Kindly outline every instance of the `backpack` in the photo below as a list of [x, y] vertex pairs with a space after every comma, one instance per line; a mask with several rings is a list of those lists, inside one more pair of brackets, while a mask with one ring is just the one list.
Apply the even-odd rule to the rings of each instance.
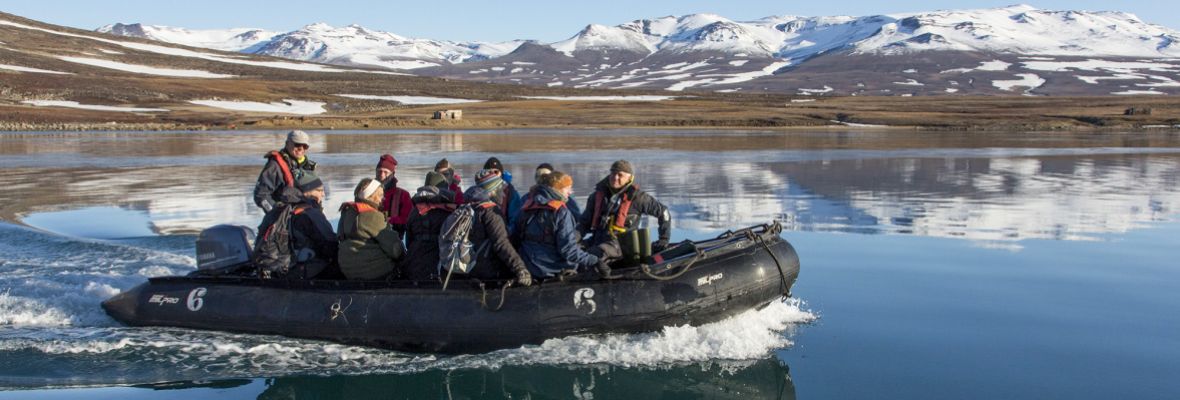
[[277, 217], [268, 226], [264, 225], [259, 227], [259, 233], [254, 245], [253, 262], [257, 269], [259, 277], [264, 278], [280, 277], [287, 274], [292, 263], [293, 247], [291, 239], [292, 230], [291, 225], [294, 214], [294, 207], [286, 204], [280, 204], [275, 212]]
[[443, 223], [438, 240], [440, 255], [438, 268], [440, 276], [446, 271], [448, 276], [452, 273], [468, 274], [474, 268], [477, 257], [474, 246], [470, 240], [470, 233], [474, 220], [474, 209], [471, 204], [464, 204], [451, 213]]

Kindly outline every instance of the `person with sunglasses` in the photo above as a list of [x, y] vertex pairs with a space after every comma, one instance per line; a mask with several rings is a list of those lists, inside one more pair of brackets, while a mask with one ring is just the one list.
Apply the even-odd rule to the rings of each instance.
[[259, 176], [253, 194], [255, 204], [265, 212], [269, 212], [276, 205], [275, 195], [284, 187], [293, 187], [303, 175], [305, 171], [314, 171], [317, 164], [306, 157], [310, 146], [310, 138], [306, 132], [299, 130], [294, 130], [289, 132], [283, 149], [269, 152], [264, 156], [268, 160]]

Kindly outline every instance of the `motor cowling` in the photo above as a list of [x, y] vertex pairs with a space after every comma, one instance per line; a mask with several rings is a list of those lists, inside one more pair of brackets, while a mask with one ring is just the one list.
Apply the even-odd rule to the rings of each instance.
[[217, 274], [230, 272], [244, 266], [250, 265], [252, 259], [253, 241], [255, 234], [251, 228], [243, 226], [223, 224], [208, 228], [202, 231], [198, 237], [196, 244], [196, 251], [198, 272], [202, 274]]

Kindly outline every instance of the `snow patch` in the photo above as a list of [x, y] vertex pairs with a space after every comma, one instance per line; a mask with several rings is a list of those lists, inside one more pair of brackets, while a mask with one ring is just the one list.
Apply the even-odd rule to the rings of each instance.
[[1016, 87], [1025, 87], [1029, 88], [1024, 93], [1028, 93], [1044, 84], [1047, 81], [1035, 74], [1017, 74], [1016, 76], [1022, 78], [1017, 80], [998, 80], [992, 81], [993, 86], [1006, 91], [1011, 91]]
[[1114, 95], [1168, 95], [1165, 93], [1153, 90], [1125, 90], [1127, 91], [1113, 92], [1110, 94]]
[[409, 105], [447, 104], [472, 103], [481, 102], [485, 100], [464, 99], [421, 96], [392, 96], [372, 95], [350, 94], [336, 94], [336, 96], [358, 99], [391, 101]]
[[58, 58], [64, 61], [110, 69], [142, 74], [161, 76], [193, 78], [232, 78], [236, 75], [223, 74], [219, 74], [201, 70], [191, 70], [173, 69], [154, 67], [143, 65], [131, 64], [108, 60], [65, 56], [59, 56]]
[[925, 84], [917, 81], [916, 80], [911, 78], [912, 79], [907, 79], [907, 81], [901, 82], [892, 82], [892, 83], [897, 85], [912, 86], [925, 86]]
[[21, 103], [37, 106], [48, 107], [60, 107], [81, 109], [103, 111], [128, 112], [168, 112], [168, 109], [156, 108], [146, 108], [124, 107], [80, 104], [74, 101], [42, 100], [26, 100]]
[[72, 73], [40, 69], [36, 68], [26, 67], [4, 64], [0, 64], [0, 69], [7, 70], [22, 72], [57, 74], [72, 75]]
[[811, 95], [827, 93], [831, 92], [835, 89], [831, 87], [826, 85], [821, 89], [812, 89], [802, 88], [798, 89], [799, 95]]
[[729, 61], [728, 64], [734, 66], [742, 66], [749, 62], [751, 60], [735, 60], [733, 61]]
[[274, 113], [280, 113], [304, 115], [310, 115], [321, 114], [326, 111], [322, 107], [326, 104], [322, 102], [306, 101], [285, 99], [280, 102], [263, 103], [259, 102], [243, 101], [211, 100], [195, 100], [189, 101], [189, 103], [211, 107], [237, 111]]
[[980, 66], [975, 68], [976, 70], [985, 71], [1006, 71], [1013, 64], [999, 60], [990, 60], [992, 61], [983, 62]]
[[677, 96], [636, 95], [638, 96], [521, 96], [519, 97], [527, 99], [544, 100], [575, 101], [660, 101], [671, 100], [677, 98]]

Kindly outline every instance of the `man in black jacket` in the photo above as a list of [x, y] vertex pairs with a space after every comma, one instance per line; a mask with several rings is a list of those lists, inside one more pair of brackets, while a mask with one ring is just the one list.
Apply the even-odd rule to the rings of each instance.
[[316, 162], [307, 159], [307, 152], [310, 146], [309, 134], [300, 130], [289, 131], [284, 149], [269, 152], [265, 157], [268, 161], [259, 175], [253, 194], [255, 204], [265, 212], [269, 212], [275, 205], [275, 198], [279, 196], [279, 191], [284, 187], [294, 187], [305, 171], [315, 171]]
[[500, 279], [514, 279], [518, 285], [529, 286], [532, 282], [531, 275], [520, 256], [512, 245], [504, 219], [498, 212], [497, 205], [492, 201], [488, 193], [476, 184], [465, 192], [464, 197], [474, 212], [472, 223], [468, 237], [476, 252], [475, 265], [469, 275], [474, 278], [487, 280]]
[[594, 192], [587, 198], [587, 207], [583, 212], [579, 221], [580, 231], [592, 234], [591, 244], [595, 245], [608, 241], [620, 234], [635, 229], [639, 219], [646, 215], [656, 217], [658, 221], [659, 239], [652, 246], [652, 252], [659, 252], [666, 248], [670, 239], [671, 223], [670, 213], [666, 206], [640, 189], [634, 181], [633, 169], [629, 161], [619, 160], [612, 164], [610, 174], [597, 184]]
[[286, 208], [290, 207], [290, 260], [289, 270], [268, 271], [269, 278], [285, 276], [292, 279], [309, 278], [335, 278], [341, 275], [336, 262], [338, 243], [336, 235], [322, 210], [322, 203], [325, 193], [322, 182], [314, 173], [306, 172], [294, 187], [283, 187], [274, 200], [281, 205], [273, 208], [264, 218], [258, 229], [260, 237], [270, 230], [272, 225], [280, 218], [280, 214], [287, 212]]

